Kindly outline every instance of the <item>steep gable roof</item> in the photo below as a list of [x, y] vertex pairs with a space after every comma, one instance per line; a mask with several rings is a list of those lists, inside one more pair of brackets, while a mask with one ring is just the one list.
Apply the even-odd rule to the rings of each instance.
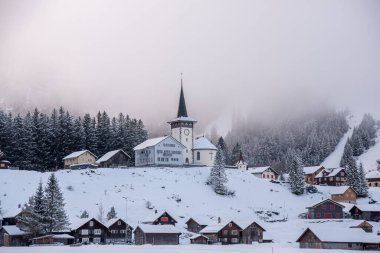
[[78, 219], [71, 224], [71, 228], [72, 230], [76, 230], [83, 226], [84, 225], [92, 220], [97, 222], [99, 223], [106, 228], [108, 228], [105, 224], [99, 221], [98, 219], [94, 218], [80, 218], [82, 219]]
[[378, 204], [365, 204], [361, 205], [354, 205], [350, 210], [350, 211], [354, 208], [356, 207], [357, 208], [361, 211], [368, 212], [380, 212], [380, 205]]
[[88, 150], [83, 150], [81, 151], [77, 151], [70, 154], [63, 158], [63, 160], [69, 159], [76, 158], [82, 155], [87, 152], [88, 152], [93, 156], [96, 158], [96, 157], [93, 153]]
[[267, 166], [263, 167], [258, 167], [249, 169], [248, 171], [253, 174], [260, 174], [268, 170], [272, 170], [274, 173], [278, 175], [278, 173], [272, 168], [270, 167], [272, 166]]
[[23, 231], [15, 225], [5, 225], [0, 228], [0, 229], [4, 229], [7, 233], [8, 234], [14, 236], [23, 235], [30, 234], [28, 233], [24, 231]]
[[181, 143], [176, 140], [176, 139], [171, 136], [161, 136], [163, 137], [152, 138], [145, 141], [138, 145], [133, 148], [134, 151], [144, 149], [148, 147], [156, 146], [156, 145], [165, 140], [169, 138], [170, 138], [174, 141], [179, 145], [185, 148], [185, 146]]
[[311, 166], [309, 167], [305, 167], [303, 168], [304, 174], [312, 174], [316, 172], [320, 169], [323, 168], [324, 170], [324, 167], [322, 166]]
[[326, 202], [330, 202], [343, 208], [345, 208], [345, 206], [333, 200], [329, 199], [325, 199], [325, 200], [320, 201], [308, 207], [305, 208], [313, 208], [320, 205], [325, 203]]
[[135, 232], [138, 228], [140, 229], [145, 233], [150, 234], [155, 233], [174, 234], [181, 234], [181, 232], [175, 227], [171, 225], [152, 225], [144, 224], [140, 224], [136, 227]]
[[217, 148], [205, 137], [199, 137], [194, 140], [193, 149], [194, 150], [217, 150]]
[[96, 161], [96, 163], [99, 163], [107, 161], [113, 157], [115, 155], [120, 152], [121, 152], [129, 158], [131, 158], [128, 154], [121, 149], [116, 150], [110, 151], [108, 152]]

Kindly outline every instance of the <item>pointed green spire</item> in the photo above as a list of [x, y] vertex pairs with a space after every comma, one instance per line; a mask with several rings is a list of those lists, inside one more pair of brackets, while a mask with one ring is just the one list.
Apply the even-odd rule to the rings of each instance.
[[182, 81], [182, 77], [181, 80], [181, 91], [180, 95], [179, 104], [178, 110], [177, 117], [188, 117], [185, 101], [184, 95]]

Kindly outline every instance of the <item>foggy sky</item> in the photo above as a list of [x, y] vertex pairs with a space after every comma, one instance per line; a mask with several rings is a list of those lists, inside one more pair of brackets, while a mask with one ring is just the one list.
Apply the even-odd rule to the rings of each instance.
[[328, 0], [322, 1], [284, 0], [233, 0], [111, 1], [26, 1], [0, 0], [0, 103], [24, 109], [37, 106], [49, 111], [51, 107], [60, 105], [79, 114], [89, 112], [93, 114], [104, 109], [112, 115], [123, 112], [142, 119], [149, 127], [163, 125], [176, 115], [180, 88], [180, 75], [182, 71], [188, 114], [198, 120], [198, 132], [203, 131], [214, 121], [220, 122], [219, 129], [227, 126], [232, 115], [251, 114], [258, 118], [267, 115], [271, 117], [284, 116], [306, 110], [322, 107], [327, 104], [342, 108], [348, 107], [355, 112], [370, 112], [380, 119], [380, 1], [356, 0]]

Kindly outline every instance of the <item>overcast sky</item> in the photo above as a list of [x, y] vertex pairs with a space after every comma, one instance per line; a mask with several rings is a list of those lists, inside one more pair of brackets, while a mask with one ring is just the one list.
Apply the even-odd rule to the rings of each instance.
[[185, 94], [189, 115], [199, 120], [200, 131], [217, 119], [228, 119], [233, 114], [275, 115], [288, 113], [329, 104], [359, 112], [369, 111], [380, 119], [380, 1], [352, 0], [277, 0], [230, 0], [116, 1], [82, 1], [28, 1], [0, 0], [0, 103], [23, 108], [41, 107], [50, 111], [51, 107], [61, 105], [77, 113], [107, 111], [112, 115], [123, 112], [142, 119], [148, 125], [164, 124], [176, 114], [180, 88], [180, 73], [183, 72]]

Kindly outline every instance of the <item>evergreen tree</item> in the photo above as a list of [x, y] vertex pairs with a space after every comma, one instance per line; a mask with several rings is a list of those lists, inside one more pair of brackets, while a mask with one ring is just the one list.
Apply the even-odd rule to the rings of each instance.
[[365, 177], [365, 174], [362, 163], [359, 164], [358, 173], [359, 174], [358, 176], [360, 180], [360, 193], [359, 191], [358, 196], [363, 197], [367, 197], [368, 195], [368, 191], [369, 189], [367, 181]]
[[350, 139], [348, 138], [345, 145], [342, 157], [340, 163], [340, 167], [345, 167], [350, 159], [351, 159], [353, 153], [350, 142]]
[[117, 214], [114, 207], [112, 206], [110, 210], [107, 214], [107, 220], [110, 220], [117, 217]]
[[44, 229], [46, 233], [51, 233], [54, 231], [59, 231], [67, 228], [68, 224], [69, 226], [68, 218], [65, 211], [64, 206], [65, 205], [63, 195], [61, 191], [54, 173], [52, 173], [48, 180], [47, 185], [45, 189], [44, 208], [45, 212], [44, 223]]
[[216, 145], [220, 146], [225, 156], [225, 161], [226, 165], [231, 165], [230, 157], [228, 148], [222, 136], [218, 139], [218, 144]]
[[84, 210], [81, 215], [80, 218], [89, 218], [89, 212], [88, 214], [87, 210]]
[[231, 160], [231, 165], [235, 165], [238, 161], [241, 153], [242, 152], [241, 147], [239, 143], [236, 143], [232, 150], [231, 157], [230, 162]]
[[347, 176], [346, 181], [346, 185], [351, 186], [359, 195], [361, 192], [361, 182], [359, 173], [357, 168], [355, 159], [353, 158], [352, 151], [349, 150], [349, 154], [351, 154], [351, 155], [348, 160], [345, 168], [346, 170]]
[[293, 151], [292, 154], [292, 159], [290, 165], [289, 172], [289, 176], [290, 188], [292, 193], [298, 195], [302, 195], [304, 192], [304, 183], [305, 185], [304, 178], [304, 174], [301, 159], [295, 151]]
[[216, 154], [214, 165], [211, 170], [210, 174], [209, 181], [213, 187], [213, 188], [215, 192], [216, 193], [220, 195], [227, 195], [228, 191], [225, 185], [228, 181], [227, 176], [225, 170], [225, 158], [224, 153], [221, 146], [219, 144], [218, 147]]

